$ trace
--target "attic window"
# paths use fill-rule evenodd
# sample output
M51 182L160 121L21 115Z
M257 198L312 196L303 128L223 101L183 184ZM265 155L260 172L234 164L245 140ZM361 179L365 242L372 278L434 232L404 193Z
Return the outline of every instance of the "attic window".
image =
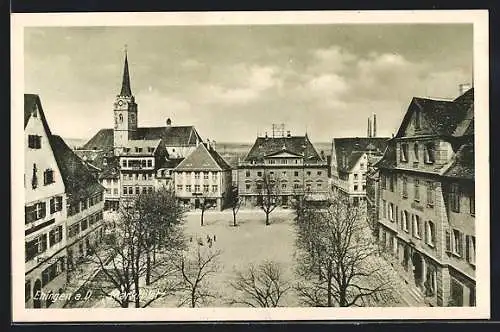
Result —
M34 107L33 109L32 116L36 118L38 115L37 107Z
M142 148L140 147L136 147L135 151L138 153L141 153L142 152Z
M148 152L152 153L153 151L154 153L154 147L148 147Z
M421 127L421 114L419 110L418 109L415 113L415 129L420 129Z

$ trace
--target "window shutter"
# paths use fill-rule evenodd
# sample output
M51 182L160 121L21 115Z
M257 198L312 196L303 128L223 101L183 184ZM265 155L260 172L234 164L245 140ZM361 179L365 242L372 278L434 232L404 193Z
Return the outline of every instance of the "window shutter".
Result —
M41 218L44 218L46 215L46 204L47 203L43 202L39 204L41 204Z
M463 233L460 232L459 235L459 245L458 252L460 256L463 256L464 252L463 248L463 244L464 240Z
M451 234L449 230L446 230L446 250L447 252L451 252Z
M430 243L430 234L429 230L430 226L429 221L426 221L424 226L425 228L425 241L426 243Z

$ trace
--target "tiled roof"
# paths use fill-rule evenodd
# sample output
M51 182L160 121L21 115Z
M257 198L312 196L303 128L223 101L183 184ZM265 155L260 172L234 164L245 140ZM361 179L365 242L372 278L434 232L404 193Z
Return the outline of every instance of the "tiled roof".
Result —
M65 190L68 195L70 200L78 200L87 197L92 194L103 191L104 189L90 171L85 162L81 159L69 148L61 137L54 135L50 137L55 157L65 185Z
M179 165L181 161L185 159L183 158L177 158L175 159L165 159L162 161L161 162L158 168L162 168L173 169Z
M470 132L469 128L474 117L474 109L473 104L474 96L473 89L471 89L453 101L436 100L426 98L414 97L412 100L396 136L397 137L403 137L406 128L412 116L414 110L418 108L422 113L435 135L452 136L462 136L466 132Z
M162 139L164 144L167 146L185 146L196 145L197 140L202 141L194 126L168 126L166 127L143 127L137 128L135 140L153 140ZM112 149L114 141L113 133L113 129L102 129L83 146L84 149L102 149L107 150Z
M306 136L275 137L258 137L244 160L247 162L255 161L259 162L263 160L265 156L266 156L283 151L287 151L297 155L303 155L305 160L313 162L323 161L306 135Z
M337 169L342 172L349 172L363 154L369 152L373 155L379 155L381 156L386 148L389 138L385 137L357 137L353 138L336 138L332 141L336 151L332 151L335 155L337 163Z
M387 144L387 147L382 158L375 165L375 167L380 168L391 169L395 167L396 167L396 149L395 145L394 140L390 139Z
M181 162L179 164L175 169L177 171L192 171L196 170L203 171L216 171L227 170L232 169L219 154L214 150L206 147L205 143L197 145L199 146Z
M447 177L458 178L465 179L474 180L475 176L474 149L474 144L471 142L465 144L461 146L455 155L453 162L443 175Z

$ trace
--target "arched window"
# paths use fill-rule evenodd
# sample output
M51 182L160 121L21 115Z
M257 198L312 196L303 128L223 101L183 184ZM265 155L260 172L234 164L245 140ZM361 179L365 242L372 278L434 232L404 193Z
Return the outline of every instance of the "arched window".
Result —
M119 114L119 122L122 123L123 121L123 115L121 114Z
M414 155L415 161L419 161L419 147L418 143L415 142L414 145Z

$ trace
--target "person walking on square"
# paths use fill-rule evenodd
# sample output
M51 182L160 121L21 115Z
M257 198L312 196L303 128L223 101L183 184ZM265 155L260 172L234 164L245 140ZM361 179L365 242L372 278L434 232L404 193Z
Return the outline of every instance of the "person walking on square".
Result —
M214 233L213 237L213 241L216 242L216 236Z

